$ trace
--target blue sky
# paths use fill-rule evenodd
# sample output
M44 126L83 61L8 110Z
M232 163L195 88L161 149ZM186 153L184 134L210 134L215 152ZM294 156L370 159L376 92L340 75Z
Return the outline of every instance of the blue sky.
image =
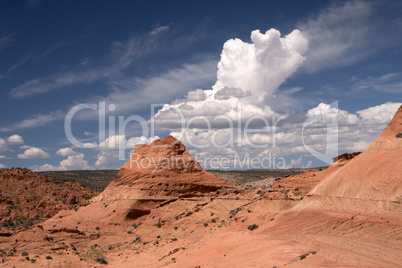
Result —
M148 1L30 1L0 1L0 118L0 167L24 166L37 170L97 169L118 168L127 161L118 157L118 150L99 138L124 138L130 145L143 142L151 142L154 136L161 137L187 132L192 141L180 138L194 156L200 156L199 160L207 168L206 158L228 158L230 163L227 168L246 168L235 165L236 158L263 158L269 155L284 159L287 167L309 167L326 164L310 153L301 142L301 128L304 120L318 111L328 111L328 105L337 101L339 139L337 149L339 153L364 150L382 131L402 101L402 52L402 3L397 1ZM278 145L256 150L243 141L236 145L217 148L211 145L211 137L220 137L221 143L225 143L228 127L214 123L208 131L194 120L189 129L178 129L177 119L171 112L176 108L184 109L186 123L194 116L205 116L210 120L217 116L232 116L235 101L243 101L244 121L256 114L268 118L284 116L276 134L257 133L250 138L257 143L272 143L273 138L278 138ZM102 102L115 105L114 111L107 110L106 130L110 129L109 118L140 116L150 124L152 118L156 123L155 134L146 136L138 124L130 123L124 133L113 132L99 133L99 109L82 109L72 118L72 132L75 138L83 143L104 143L107 147L77 148L66 138L65 119L71 108L82 103L98 104ZM304 133L310 145L323 152L326 132L321 124ZM152 117L152 104L159 104L153 110L158 113ZM123 155L128 156L132 150L128 148ZM201 149L196 144L210 144Z

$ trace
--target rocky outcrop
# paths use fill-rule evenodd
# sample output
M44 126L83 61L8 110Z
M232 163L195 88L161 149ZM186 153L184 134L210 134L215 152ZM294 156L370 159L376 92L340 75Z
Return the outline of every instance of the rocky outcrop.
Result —
M131 157L104 191L96 197L91 200L91 204L75 213L63 216L63 220L59 221L56 216L53 222L49 221L43 226L48 227L55 225L73 229L77 221L85 222L89 225L103 223L103 228L107 228L111 225L117 224L123 226L139 222L153 210L161 206L186 198L202 199L211 194L215 194L223 188L228 189L232 188L231 184L203 170L199 163L187 152L184 145L172 136L157 140L150 145L137 145Z
M331 163L331 166L337 166L337 165L341 166L345 165L348 161L352 160L352 159L362 153L360 152L355 152L353 153L345 153L337 156L333 158L333 163Z
M218 190L223 187L232 187L229 183L203 170L199 163L187 152L184 145L172 136L169 136L163 139L155 140L150 146L146 145L140 145L136 146L131 157L117 175L114 181L110 184L106 190L114 187L126 185L131 186L143 184L151 186L156 186L162 183L167 190L182 192L195 191L205 192Z
M93 197L96 193L71 180L66 180L54 179L42 176L24 167L20 168L0 169L0 228L9 229L17 229L20 227L32 226L32 224L45 220L55 215L61 210L71 209L77 207Z

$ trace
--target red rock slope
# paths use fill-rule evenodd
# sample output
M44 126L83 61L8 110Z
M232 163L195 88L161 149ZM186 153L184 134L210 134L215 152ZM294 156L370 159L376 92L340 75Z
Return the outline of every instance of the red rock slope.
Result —
M329 176L310 192L310 195L321 196L356 198L366 200L375 200L398 201L402 201L402 138L397 138L402 131L402 106L401 106L387 127L377 140L371 144L369 148L349 162L343 167Z

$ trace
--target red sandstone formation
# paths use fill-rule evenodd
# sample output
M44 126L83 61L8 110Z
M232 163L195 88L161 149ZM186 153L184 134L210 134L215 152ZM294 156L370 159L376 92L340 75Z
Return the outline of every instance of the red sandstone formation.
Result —
M402 201L402 139L397 138L398 133L402 133L402 107L401 107L382 134L370 145L368 149L356 157L342 168L330 175L311 192L312 195L354 198L367 200L390 201Z
M95 198L91 200L91 204L68 217L63 217L63 223L56 224L57 228L67 228L70 224L69 219L74 218L73 222L85 222L89 225L94 224L103 228L115 228L115 223L122 228L135 224L139 224L144 216L149 215L152 210L170 203L178 203L185 198L203 198L220 190L232 188L231 184L203 170L199 164L185 149L184 145L171 135L163 139L154 141L150 146L144 145L136 146L132 156L104 191ZM54 228L50 221L45 224L46 228Z
M73 180L59 180L43 177L23 167L24 168L0 169L0 223L1 231L9 231L20 226L31 225L35 223L40 222L52 217L60 211L73 208L85 203L96 194Z

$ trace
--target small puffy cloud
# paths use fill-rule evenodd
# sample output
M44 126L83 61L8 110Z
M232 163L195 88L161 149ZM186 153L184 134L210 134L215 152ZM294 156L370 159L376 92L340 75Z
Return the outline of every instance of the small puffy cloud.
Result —
M61 161L59 166L52 165L50 164L46 164L39 166L35 166L31 167L32 170L37 171L55 171L76 170L85 170L90 169L90 166L88 165L88 161L84 159L85 155L81 153L76 153L73 155L69 155L68 158Z
M98 156L96 163L95 161L95 166L100 167L102 167L106 165L108 161L108 159L106 153L107 152L101 152Z
M89 169L88 161L84 159L85 155L81 153L79 153L75 155L69 155L68 158L60 162L60 166L65 170L74 170Z
M0 168L4 168L6 167L2 164L0 164Z
M21 136L20 136L16 134L14 134L7 138L7 142L11 144L17 144L15 145L23 144L24 142Z
M331 107L331 105L325 103L321 103L316 107L312 108L307 112L307 116L309 117L317 115L317 116L321 116L325 115L325 119L324 116L321 121L321 123L337 122L338 124L345 125L355 125L360 122L358 121L360 120L357 115L353 114L350 113L344 110L339 109L335 107Z
M3 159L7 157L3 155L0 155L0 159Z
M68 148L62 148L57 151L56 154L60 156L70 156L78 154L73 150L72 149L67 147Z
M309 161L308 162L306 165L302 166L302 168L311 168L313 163L312 162L311 160Z
M62 171L63 169L59 166L54 166L50 164L44 164L40 166L34 166L30 167L30 169L37 172L46 171Z
M50 156L48 153L39 148L33 147L32 147L28 149L22 154L18 154L18 158L21 159L38 159L49 158Z
M291 164L285 167L286 169L299 167L300 166L302 162L302 158L304 157L300 156L297 160L293 159L291 159L290 163Z

